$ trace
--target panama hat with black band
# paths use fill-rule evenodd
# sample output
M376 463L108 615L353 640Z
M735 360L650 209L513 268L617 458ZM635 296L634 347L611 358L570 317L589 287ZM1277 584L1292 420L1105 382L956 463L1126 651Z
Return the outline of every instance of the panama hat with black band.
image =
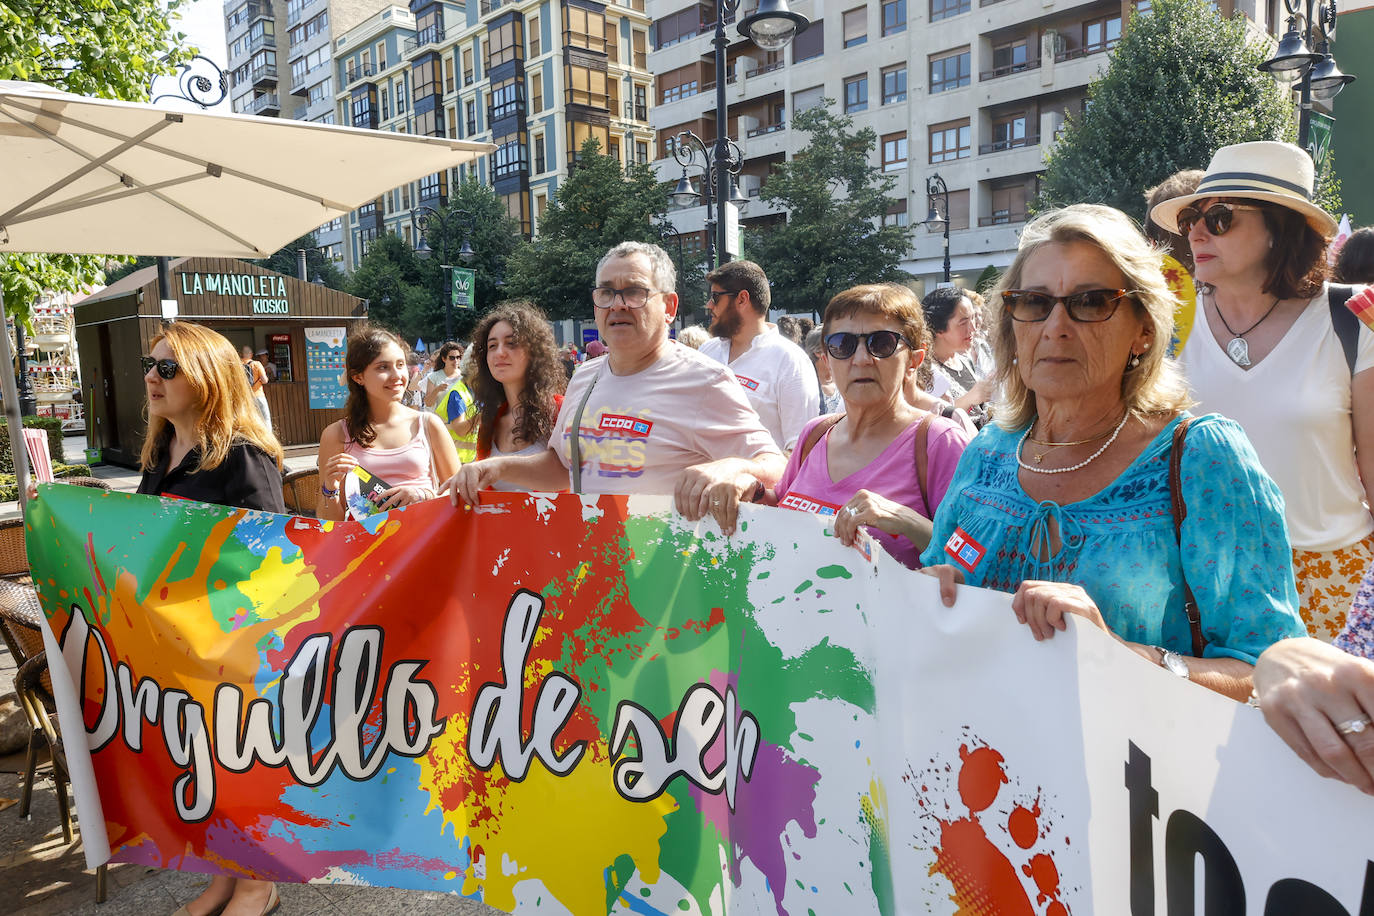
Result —
M1314 186L1314 170L1311 157L1299 147L1289 143L1270 141L1257 141L1221 147L1214 155L1195 193L1164 201L1155 206L1149 215L1153 221L1171 232L1180 234L1177 219L1178 212L1200 200L1215 198L1240 199L1266 202L1293 210L1303 215L1310 226L1325 239L1335 235L1337 223L1329 214L1312 202Z

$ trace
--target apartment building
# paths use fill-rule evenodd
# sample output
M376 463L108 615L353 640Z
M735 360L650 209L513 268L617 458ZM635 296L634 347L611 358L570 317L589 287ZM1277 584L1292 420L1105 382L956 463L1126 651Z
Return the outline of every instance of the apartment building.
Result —
M491 185L528 236L537 231L539 219L558 186L575 166L584 140L595 136L603 151L625 162L649 162L654 143L649 116L653 80L648 70L649 22L642 0L609 5L591 0L468 0L467 4L418 0L407 8L389 6L335 41L334 55L340 82L336 97L341 122L362 126L494 143L496 151L461 170L439 173L388 194L352 215L346 228L345 265L351 270L376 235L389 230L416 245L416 209L444 206L456 181L476 180Z
M237 113L336 123L336 81L332 66L331 35L362 20L382 5L380 0L228 0L224 4L231 107ZM317 244L332 261L343 262L343 238L341 221L336 220L316 230Z
M948 188L952 281L971 286L988 265L1009 265L1044 163L1044 153L1068 116L1082 112L1089 81L1104 68L1132 7L1148 13L1150 0L839 0L800 0L791 7L813 21L783 52L764 52L730 26L725 73L728 113L725 128L744 153L741 190L752 199L741 219L746 227L782 217L756 197L770 170L806 145L809 136L789 128L789 115L832 99L833 106L879 136L873 162L896 179L895 204L886 219L913 227L912 246L901 266L929 288L942 278L943 238L920 227L934 202L927 198L927 180L938 173ZM656 76L653 123L658 139L655 164L663 181L675 181L682 173L671 152L678 133L689 128L709 143L716 138L714 48L715 5L682 0L648 0L653 23L650 66ZM699 234L705 219L704 205L673 213L674 225L684 234ZM1259 12L1270 33L1277 3ZM1229 0L1216 5L1228 15L1234 6ZM1241 11L1256 21L1254 3Z

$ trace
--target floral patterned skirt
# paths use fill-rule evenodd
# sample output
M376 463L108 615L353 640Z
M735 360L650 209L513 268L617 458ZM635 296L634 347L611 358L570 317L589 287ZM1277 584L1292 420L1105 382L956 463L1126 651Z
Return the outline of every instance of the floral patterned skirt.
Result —
M1374 560L1374 532L1360 541L1346 547L1326 552L1293 550L1294 568L1302 618L1312 636L1329 643L1340 633L1365 573Z

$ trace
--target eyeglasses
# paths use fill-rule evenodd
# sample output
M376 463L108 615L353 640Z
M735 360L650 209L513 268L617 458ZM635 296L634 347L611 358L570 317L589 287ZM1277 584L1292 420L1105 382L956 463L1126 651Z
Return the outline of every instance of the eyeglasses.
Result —
M461 354L450 354L444 357L445 361L457 361L461 360Z
M608 286L596 286L591 289L594 306L601 308L608 309L614 306L616 298L619 297L625 306L632 309L636 309L644 307L651 296L656 295L660 292L640 286L629 286L619 289Z
M1123 289L1093 289L1058 297L1042 292L1015 289L1002 292L1003 305L1014 321L1027 322L1043 322L1049 317L1057 303L1063 303L1070 318L1076 322L1089 323L1106 321L1114 315L1122 299L1130 295L1130 291Z
M1216 202L1203 213L1193 206L1185 207L1179 211L1176 217L1180 235L1187 236L1198 220L1202 220L1210 234L1214 236L1222 236L1232 228L1234 221L1234 212L1240 210L1259 211L1261 207L1223 202Z
M859 342L862 341L868 354L876 360L892 356L903 343L910 349L911 343L900 333L892 330L880 330L863 334L857 334L849 332L838 332L825 337L824 341L827 352L834 358L844 360L850 359L856 352Z
M174 359L156 359L149 356L140 357L144 376L155 367L159 376L165 380L171 380L176 376L180 368L179 364Z
M738 295L739 291L729 291L724 290L720 291L712 291L708 293L707 299L711 306L715 306L720 298L728 296L734 296Z

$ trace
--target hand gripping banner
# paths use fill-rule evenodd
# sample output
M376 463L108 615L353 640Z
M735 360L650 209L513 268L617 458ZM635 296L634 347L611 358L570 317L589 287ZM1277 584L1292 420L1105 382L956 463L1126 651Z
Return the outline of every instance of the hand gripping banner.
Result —
M1037 644L1013 618L1007 596L966 587L953 609L941 606L932 579L838 544L815 515L746 506L737 536L683 521L664 500L500 495L476 511L433 502L354 523L327 523L155 498L46 485L28 513L30 563L48 621L53 672L90 863L113 857L157 866L288 881L343 882L448 891L521 913L877 914L1264 913L1374 913L1374 803L1348 787L1320 780L1269 732L1259 714L1158 669L1086 626ZM84 723L90 755L72 735Z

